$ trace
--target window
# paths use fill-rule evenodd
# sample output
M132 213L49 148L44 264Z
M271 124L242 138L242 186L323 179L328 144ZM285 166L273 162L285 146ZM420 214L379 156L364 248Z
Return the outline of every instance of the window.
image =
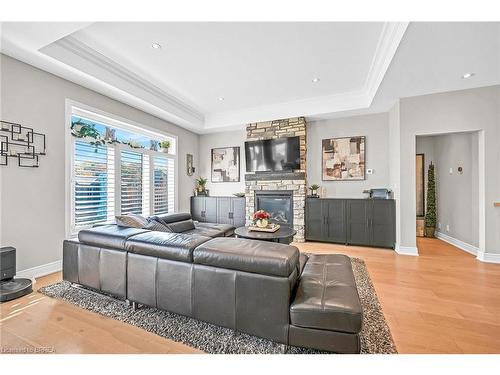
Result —
M71 176L71 186L69 194L71 203L71 226L69 235L74 235L81 229L90 227L99 223L113 222L115 215L132 213L146 215L161 214L174 211L176 206L175 178L176 174L176 138L157 133L77 108L72 107L70 144ZM171 143L168 152L160 149L160 143L167 140Z
M130 213L139 214L143 214L143 165L142 154L134 152L122 151L121 156L120 190L121 208L121 214L126 214Z
M75 146L74 169L74 221L76 226L88 226L101 222L105 222L112 218L114 210L114 153L112 148L102 147L96 147L84 142L76 141Z
M174 195L174 160L167 158L158 156L155 157L153 162L154 166L154 209L153 207L154 214L160 214L173 211L173 199L169 199Z

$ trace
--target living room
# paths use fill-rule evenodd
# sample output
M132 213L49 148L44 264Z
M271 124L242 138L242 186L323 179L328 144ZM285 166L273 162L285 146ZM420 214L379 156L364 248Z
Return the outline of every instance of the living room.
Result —
M500 22L306 21L292 17L275 22L236 22L230 22L111 22L1 22L0 231L2 282L0 326L2 354L66 353L119 354L189 353L228 354L356 354L406 354L499 354L500 268L500 151Z

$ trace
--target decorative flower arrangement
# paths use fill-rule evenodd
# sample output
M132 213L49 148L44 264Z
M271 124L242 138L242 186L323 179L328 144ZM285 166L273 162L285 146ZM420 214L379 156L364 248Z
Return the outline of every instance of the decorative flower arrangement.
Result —
M255 212L252 216L255 225L256 225L261 228L264 228L268 226L268 219L270 218L270 214L264 210L260 210Z

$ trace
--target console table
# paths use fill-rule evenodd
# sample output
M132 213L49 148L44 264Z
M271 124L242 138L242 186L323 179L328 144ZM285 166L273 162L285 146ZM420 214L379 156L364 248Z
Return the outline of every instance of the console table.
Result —
M243 226L235 229L235 234L237 237L242 238L258 240L269 241L287 244L291 243L296 232L293 228L283 226L275 232L268 232L252 231L247 227Z

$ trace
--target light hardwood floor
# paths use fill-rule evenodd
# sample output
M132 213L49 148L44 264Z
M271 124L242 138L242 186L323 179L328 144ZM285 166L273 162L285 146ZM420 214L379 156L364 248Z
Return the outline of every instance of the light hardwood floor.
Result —
M389 250L315 243L297 244L302 251L320 253L342 253L365 260L399 353L500 353L500 265L478 262L473 256L437 239L418 238L420 257L400 256ZM198 351L185 345L164 339L135 327L76 307L68 303L49 298L35 292L28 296L0 305L0 340L2 351L20 348L46 348L57 353L197 353ZM35 288L61 280L61 274L57 273L38 279Z

